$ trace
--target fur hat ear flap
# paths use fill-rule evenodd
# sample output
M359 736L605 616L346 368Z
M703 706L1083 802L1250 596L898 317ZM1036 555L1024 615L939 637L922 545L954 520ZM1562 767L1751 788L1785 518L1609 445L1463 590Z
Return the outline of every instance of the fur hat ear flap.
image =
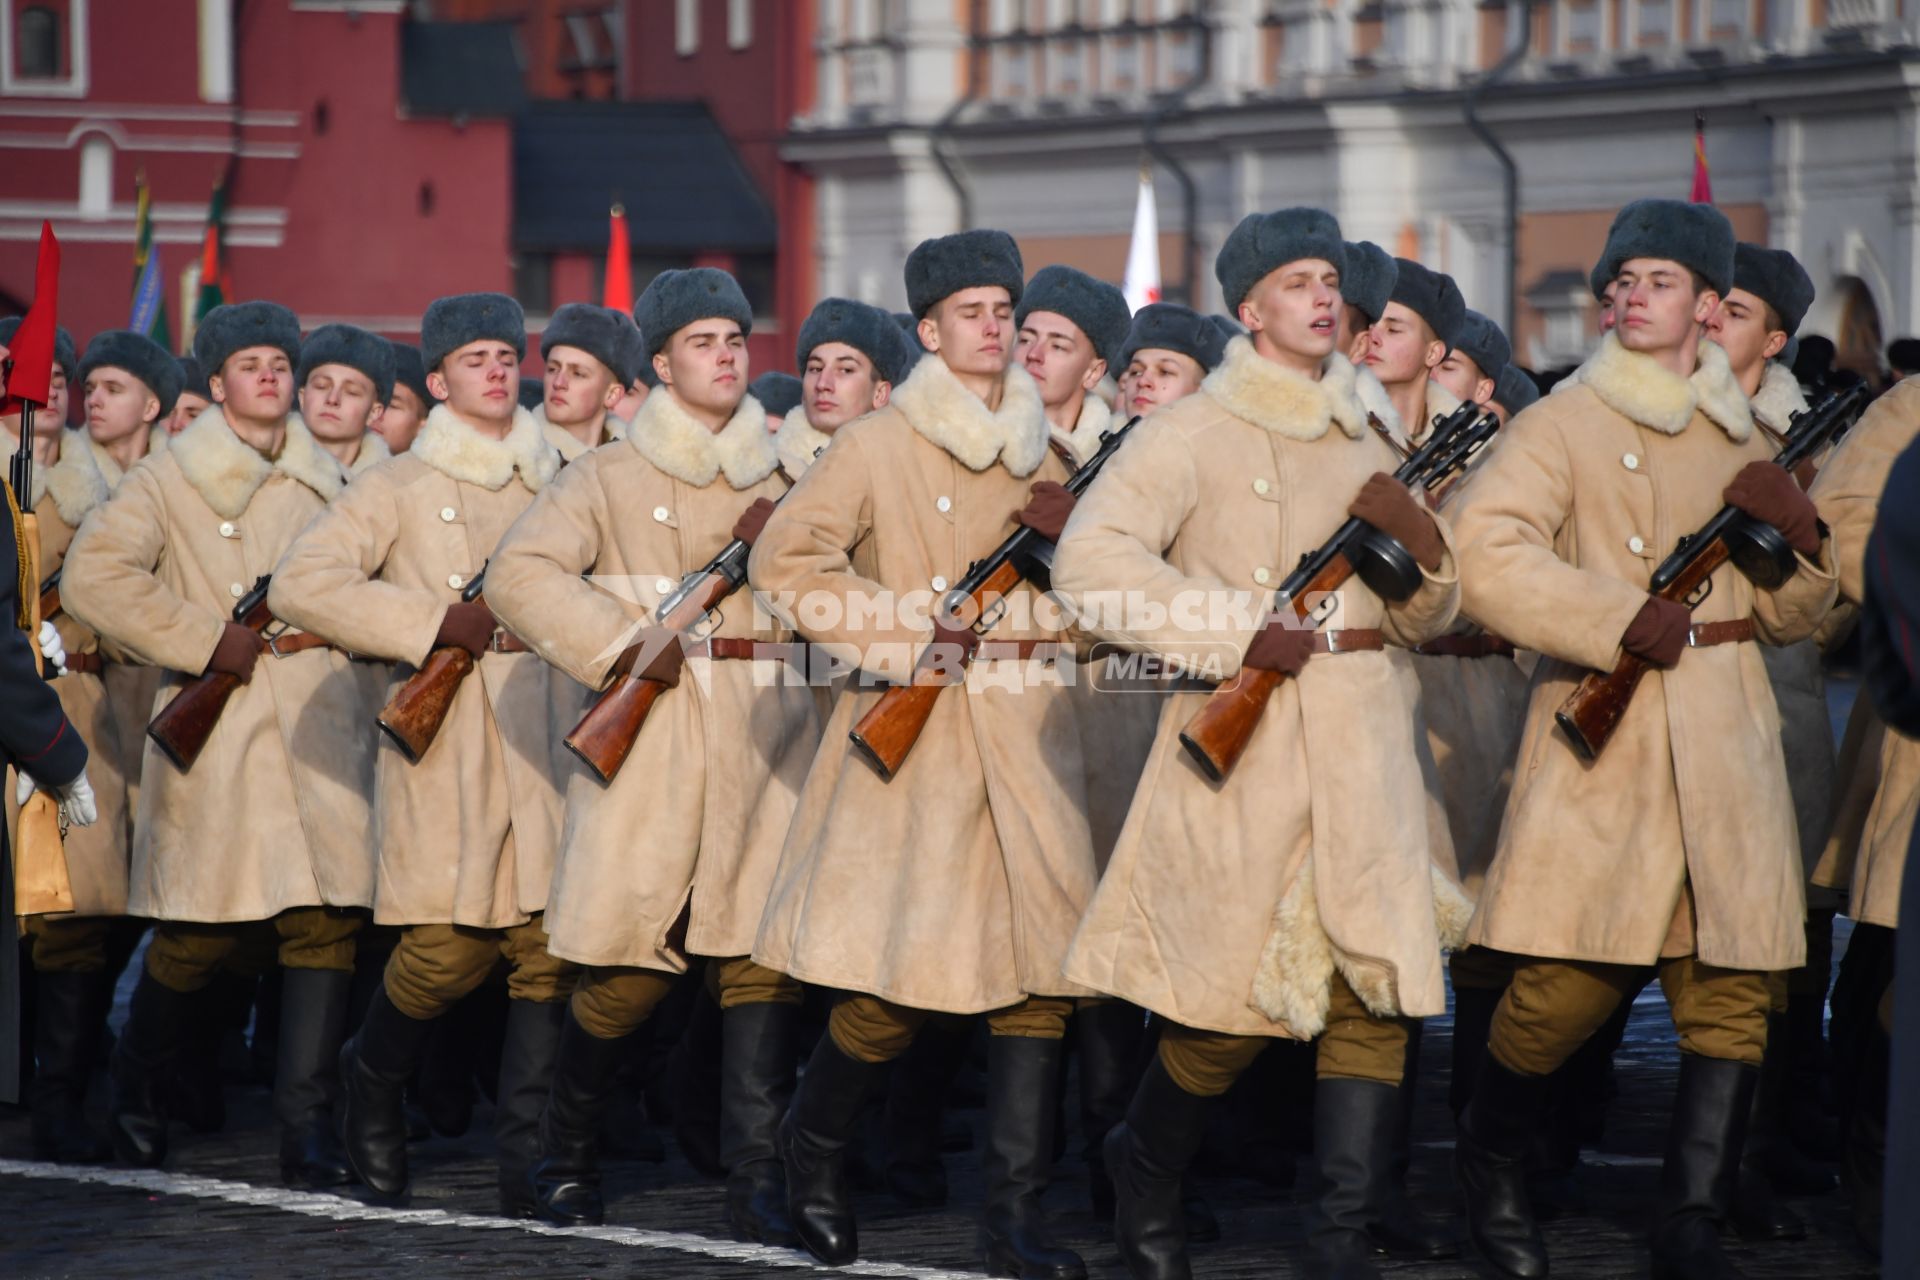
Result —
M1116 287L1073 268L1056 264L1041 268L1027 284L1015 312L1016 326L1023 326L1031 313L1038 311L1060 314L1077 326L1088 339L1098 356L1111 367L1126 339L1130 323L1129 310L1123 293Z
M209 377L219 375L227 359L239 351L257 347L275 348L285 353L291 363L298 363L301 345L299 321L294 312L282 305L265 300L218 305L202 319L194 337L193 354Z
M472 293L439 298L429 305L422 319L421 342L423 363L428 371L435 370L448 355L471 343L487 340L504 342L524 358L526 347L524 313L519 303L507 295L496 293Z
M1019 248L1008 232L989 229L977 229L922 241L908 256L903 273L912 316L922 318L942 300L967 288L999 286L1007 289L1012 302L1017 305L1022 300L1025 275Z
M145 385L160 403L160 415L163 419L171 411L180 394L184 380L179 362L162 347L143 334L125 330L108 330L95 335L77 366L74 380L82 385L91 373L100 368L107 367L122 369Z
M310 374L325 364L339 364L360 372L373 383L377 402L384 405L390 399L395 377L392 344L378 335L356 326L336 323L322 326L311 333L303 344L296 370L296 386L304 386Z
M1727 216L1712 205L1660 198L1647 198L1628 203L1615 216L1601 261L1607 280L1616 279L1624 262L1640 258L1674 261L1700 274L1710 288L1723 296L1733 284L1735 264L1735 235Z

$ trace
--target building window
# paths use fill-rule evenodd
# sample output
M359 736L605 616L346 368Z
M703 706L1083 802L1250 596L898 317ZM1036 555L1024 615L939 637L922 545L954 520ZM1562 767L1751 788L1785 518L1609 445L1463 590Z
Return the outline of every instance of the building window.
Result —
M78 204L80 215L88 219L103 219L111 213L114 151L111 142L105 137L95 135L88 138L81 146Z
M750 46L752 39L752 12L753 0L728 0L727 40L730 50L744 50Z
M87 91L87 24L89 0L0 0L0 91L28 96L84 97Z
M690 56L698 51L700 36L699 26L700 16L700 0L675 0L675 53L681 56Z
M24 79L51 79L60 76L61 46L59 17L49 6L36 5L25 8L20 14L17 25L18 51L16 58L17 74Z
M514 295L527 313L546 314L551 312L551 290L552 258L549 254L528 253L518 255L514 263Z

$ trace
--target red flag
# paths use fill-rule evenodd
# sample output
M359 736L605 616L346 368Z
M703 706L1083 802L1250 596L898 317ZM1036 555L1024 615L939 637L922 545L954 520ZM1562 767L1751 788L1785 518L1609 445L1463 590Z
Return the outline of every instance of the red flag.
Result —
M609 245L604 276L603 305L630 314L634 305L628 227L623 206L616 204L611 208Z
M1711 189L1704 134L1704 114L1696 111L1694 147L1694 161L1690 200L1694 203L1712 203L1713 199Z
M50 396L51 372L55 356L56 322L60 249L49 222L43 221L36 264L35 289L31 305L9 345L13 368L6 380L7 411L16 411L21 401L44 407Z

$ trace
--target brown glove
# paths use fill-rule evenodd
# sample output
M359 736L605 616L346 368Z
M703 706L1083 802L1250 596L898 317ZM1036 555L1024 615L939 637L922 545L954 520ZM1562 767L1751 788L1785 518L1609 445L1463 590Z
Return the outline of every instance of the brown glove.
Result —
M1821 535L1817 510L1793 476L1782 468L1769 462L1754 460L1745 465L1723 492L1723 500L1752 517L1775 528L1798 553L1809 557L1819 554Z
M1018 523L1034 530L1050 541L1057 542L1074 507L1076 498L1064 485L1054 481L1039 481L1031 486L1031 499L1027 506L1013 514Z
M487 604L477 600L472 602L457 602L449 606L435 637L435 647L455 647L464 648L477 659L488 649L497 622Z
M266 647L266 642L259 634L244 626L228 620L207 664L206 673L223 673L237 677L242 684L249 682L257 660Z
M1431 515L1416 502L1408 488L1384 472L1376 472L1363 486L1349 508L1349 515L1359 518L1398 541L1428 571L1440 567L1445 551L1444 543Z
M679 632L663 627L648 627L641 630L636 640L623 651L612 668L614 674L620 676L630 675L672 687L677 686L686 657Z
M1683 605L1656 597L1650 596L1622 635L1620 643L1623 649L1662 668L1671 668L1676 665L1687 644L1692 622L1691 612Z
M774 501L765 497L759 497L742 512L732 529L732 538L752 546L760 535L775 509Z
M1289 677L1297 675L1306 664L1312 651L1312 631L1304 626L1288 626L1282 619L1272 619L1255 635L1242 660L1243 667L1274 671Z
M936 614L931 639L922 659L935 670L956 675L976 651L980 642L980 635L970 628L947 616Z

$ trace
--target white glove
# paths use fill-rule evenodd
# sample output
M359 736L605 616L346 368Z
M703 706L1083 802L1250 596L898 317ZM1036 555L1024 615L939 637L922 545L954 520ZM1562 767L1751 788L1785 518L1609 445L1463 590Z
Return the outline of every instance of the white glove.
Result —
M61 787L45 788L25 772L17 772L16 799L18 805L24 807L36 789L48 789L58 803L63 824L70 826L90 826L97 820L97 806L94 793L84 770L69 783Z
M51 621L43 620L40 625L38 636L39 649L49 668L58 674L65 674L67 657L62 640L57 629Z

